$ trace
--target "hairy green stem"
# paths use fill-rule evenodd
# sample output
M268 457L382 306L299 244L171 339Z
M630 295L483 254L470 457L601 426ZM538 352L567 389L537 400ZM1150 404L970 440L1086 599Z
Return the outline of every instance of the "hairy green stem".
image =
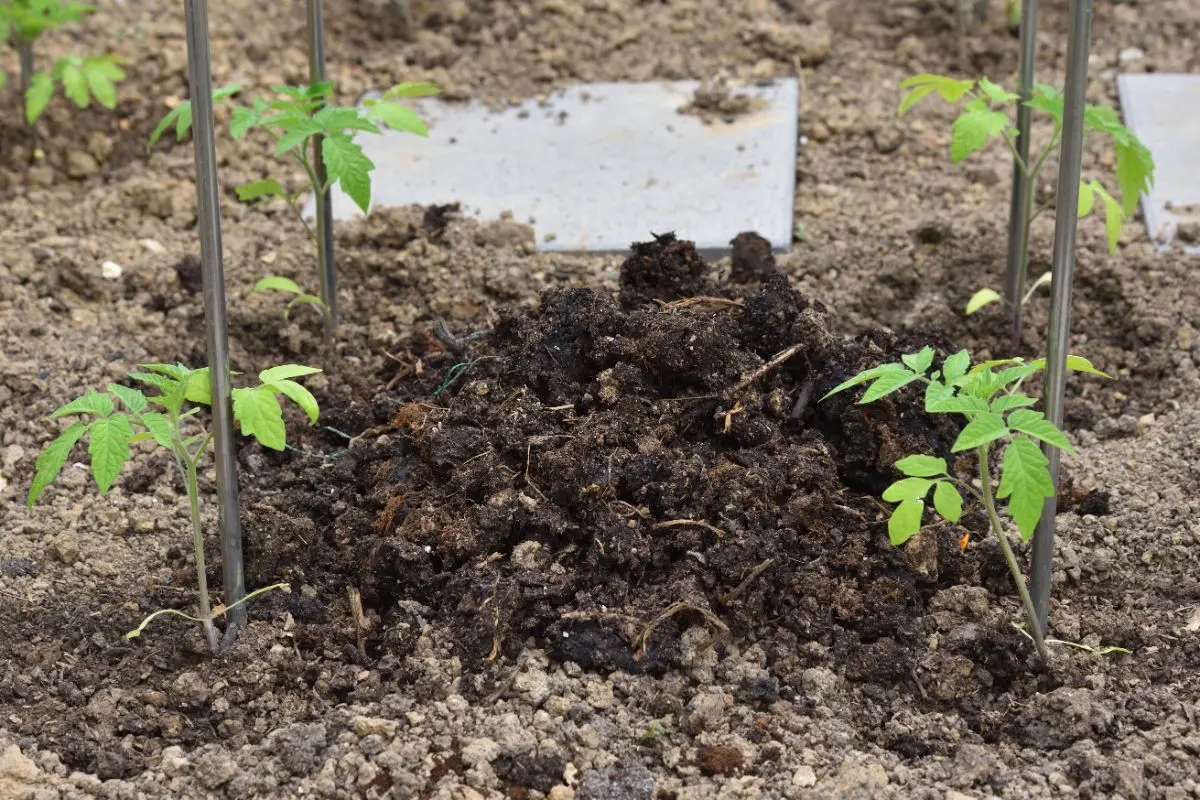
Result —
M218 653L220 648L219 638L215 629L208 590L204 550L203 527L199 503L197 464L203 452L203 444L194 457L189 452L183 440L181 429L182 421L175 409L170 409L169 416L174 457L184 473L192 529L201 623L211 652Z
M1033 605L1023 574L1009 543L1001 520L997 512L992 488L988 461L989 449L986 444L977 448L981 481L982 495L991 526L1001 548L1023 606L1039 657L1045 662L1049 662L1049 656Z

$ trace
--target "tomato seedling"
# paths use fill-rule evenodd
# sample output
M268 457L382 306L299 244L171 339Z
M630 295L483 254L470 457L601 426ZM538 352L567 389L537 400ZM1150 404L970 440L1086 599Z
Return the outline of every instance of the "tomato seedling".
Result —
M904 80L900 85L906 92L898 107L898 115L903 116L929 96L936 95L961 109L951 126L950 153L952 163L957 164L996 140L1004 141L1027 178L1028 213L1021 226L1022 274L1028 270L1030 239L1033 221L1053 204L1037 208L1033 200L1037 177L1049 157L1061 146L1064 100L1061 91L1049 85L1036 84L1026 106L1053 124L1051 136L1039 154L1032 153L1028 163L1021 157L1017 147L1017 131L1010 119L1010 107L1019 102L1019 96L983 77L978 80L960 80L936 74L920 74ZM1087 104L1084 115L1085 134L1100 134L1109 138L1115 154L1113 178L1118 188L1119 199L1098 179L1081 178L1078 212L1079 219L1088 216L1096 209L1098 200L1103 209L1109 252L1114 252L1124 225L1136 209L1140 194L1153 186L1155 166L1151 153L1132 131L1121 123L1117 114L1110 106ZM981 289L969 300L966 313L970 314L1002 297L993 289ZM1021 301L1026 302L1032 294L1031 290Z
M169 608L149 614L127 637L136 637L156 616L171 614L201 624L210 649L216 654L221 647L213 621L232 607L211 607L206 577L197 471L199 463L213 436L195 419L202 406L212 406L209 368L190 369L180 364L148 364L127 376L157 392L148 396L138 389L114 383L104 392L91 391L54 411L50 418L74 417L78 418L47 446L36 462L36 472L26 500L31 509L46 488L56 479L78 442L87 437L91 473L102 496L107 493L132 455L131 444L151 441L167 451L183 476L189 503L198 587L199 617ZM258 385L232 390L233 413L243 435L254 438L267 448L283 450L287 442L279 395L289 398L304 411L312 425L319 419L319 405L311 393L294 379L321 371L312 367L290 364L260 371ZM235 606L274 588L287 590L287 584L277 584L251 592Z
M1022 382L1046 368L1045 358L1027 362L1019 358L985 361L974 366L966 349L945 358L940 370L930 372L936 354L931 347L903 356L900 363L885 364L868 369L843 382L824 395L822 401L845 390L869 382L858 404L873 403L912 384L924 384L924 410L932 414L957 414L967 422L949 450L953 453L975 452L978 462L978 487L952 473L944 457L913 454L894 463L904 477L887 487L881 499L895 505L888 521L889 540L895 546L901 546L920 531L931 491L934 511L949 523L958 523L962 517L963 491L983 506L1011 574L1039 654L1045 660L1047 653L1023 574L1006 536L1005 525L999 513L1002 504L1025 542L1033 536L1047 498L1054 496L1055 486L1040 442L1073 454L1074 449L1066 434L1033 407L1038 402L1021 391ZM1067 356L1067 369L1110 378L1081 356ZM998 485L993 482L990 459L994 450L1004 446Z
M388 90L381 98L364 100L361 106L332 106L333 86L328 81L310 86L274 86L275 99L256 97L250 105L234 105L230 123L231 138L237 140L253 132L260 132L275 143L275 156L299 164L306 178L302 184L289 189L277 178L266 177L235 187L238 198L244 202L258 204L282 199L303 226L315 247L318 243L316 232L304 216L299 200L309 192L323 193L337 184L365 214L369 212L371 193L371 174L376 168L355 139L361 133L381 134L384 128L427 136L427 125L401 100L435 95L439 90L431 83L401 83ZM326 311L321 299L292 280L281 276L268 276L257 283L254 290L277 290L293 295L284 311L285 320L295 304L307 304ZM173 124L179 141L192 126L191 105L186 100L170 111L153 130L149 142L152 147ZM228 103L241 89L235 85L216 89L213 99ZM322 181L314 159L317 149L326 179Z

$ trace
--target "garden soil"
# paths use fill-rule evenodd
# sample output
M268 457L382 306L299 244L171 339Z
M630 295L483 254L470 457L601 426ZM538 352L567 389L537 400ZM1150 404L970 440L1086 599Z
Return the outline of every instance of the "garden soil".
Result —
M1156 253L1139 220L1108 256L1098 220L1082 222L1072 347L1118 379L1071 378L1067 420L1080 452L1065 459L1052 624L1055 638L1125 655L1054 645L1050 669L1033 660L1007 574L977 511L892 550L878 493L900 455L946 451L956 428L925 417L907 394L867 407L820 395L852 372L925 345L990 357L1037 354L1046 332L1045 298L1031 300L1024 340L1012 345L999 311L961 316L970 293L1001 278L1010 167L999 149L957 167L947 163L949 110L933 105L896 122L897 81L916 71L948 71L1011 80L1018 44L1000 25L1001 7L964 41L924 4L903 2L545 0L412 2L413 25L399 23L384 0L357 0L328 9L330 68L345 101L400 80L435 80L451 98L505 105L582 80L708 79L714 85L797 75L802 79L794 249L776 258L748 231L730 259L708 264L651 218L623 256L537 255L531 230L512 218L476 223L450 207L386 210L337 230L343 321L334 353L322 348L317 316L249 291L268 272L311 283L312 249L285 208L239 206L229 187L275 170L264 142L218 136L233 362L244 373L291 360L326 368L306 381L323 405L318 427L289 412L291 449L279 454L242 442L238 456L250 588L287 580L292 592L264 595L231 649L211 658L196 630L167 618L131 642L123 635L155 608L193 609L194 579L182 485L157 454L139 451L114 489L99 498L83 465L70 464L32 513L22 504L39 451L58 431L49 411L147 361L204 362L191 147L171 140L147 152L147 132L187 91L181 7L168 3L106 4L84 27L83 43L125 55L129 72L116 112L73 112L57 100L32 135L4 115L0 145L0 798L771 798L1200 797L1200 698L1200 383L1195 364L1200 295L1188 257ZM1188 1L1097 3L1089 97L1114 103L1116 70L1196 72L1200 6ZM215 80L255 89L304 80L303 5L230 1L210 8ZM1062 80L1066 0L1044 3L1040 52L1049 82ZM716 125L739 104L705 94L690 109ZM1034 230L1034 275L1048 268L1049 216ZM214 529L212 473L201 479L209 530ZM1085 168L1111 167L1110 155L1094 142ZM219 586L219 550L209 537L210 585ZM47 59L74 46L64 37L42 48Z

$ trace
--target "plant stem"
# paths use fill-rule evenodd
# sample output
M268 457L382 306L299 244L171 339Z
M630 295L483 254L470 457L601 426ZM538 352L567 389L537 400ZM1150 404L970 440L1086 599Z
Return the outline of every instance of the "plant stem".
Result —
M1023 606L1026 617L1032 633L1036 649L1043 662L1048 663L1049 656L1033 604L1023 574L1009 543L1001 520L996 510L991 481L988 461L989 449L986 444L977 448L983 498L991 526L1001 548Z
M192 524L201 620L210 649L214 654L219 652L219 642L216 630L213 624L206 574L202 520L200 515L197 472L198 455L196 459L186 458L186 485L189 503L189 510ZM178 446L182 450L181 442Z

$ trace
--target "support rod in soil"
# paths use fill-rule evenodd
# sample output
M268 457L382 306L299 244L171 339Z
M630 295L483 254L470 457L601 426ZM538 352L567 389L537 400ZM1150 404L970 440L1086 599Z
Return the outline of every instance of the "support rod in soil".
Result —
M334 257L334 246L331 192L328 188L322 191L327 181L327 174L322 154L323 136L317 135L312 138L313 148L312 156L314 172L320 185L314 187L320 278L320 292L322 300L325 304L324 322L325 345L331 345L338 320L336 295L337 285ZM310 75L310 84L314 86L326 80L325 36L324 27L323 0L307 0L307 29Z
M232 387L228 347L228 329L224 281L219 199L216 166L212 88L208 33L207 0L184 0L190 93L193 111L193 135L196 176L203 293L207 333L207 354L211 382L214 452L219 514L219 522L226 606L231 606L243 598L245 591L231 393ZM230 609L229 617L232 627L245 624L245 608L240 605Z
M1056 205L1056 216L1044 403L1047 418L1057 426L1062 426L1066 369L1065 362L1070 340L1071 305L1076 253L1077 212L1084 132L1083 128L1092 20L1092 0L1071 0L1070 8L1066 82L1064 92L1064 115ZM1031 594L1043 636L1048 629L1057 505L1057 496L1048 497L1034 538L1030 579ZM1055 447L1044 445L1051 475L1057 491L1061 452Z
M1020 344L1023 321L1023 301L1028 268L1029 230L1035 188L1034 177L1026 172L1030 163L1032 111L1026 104L1031 95L1035 67L1038 0L1023 0L1019 32L1020 40L1019 73L1017 91L1020 101L1017 107L1017 149L1021 160L1014 159L1006 274L1004 285L1006 300L1011 314L1013 346Z

